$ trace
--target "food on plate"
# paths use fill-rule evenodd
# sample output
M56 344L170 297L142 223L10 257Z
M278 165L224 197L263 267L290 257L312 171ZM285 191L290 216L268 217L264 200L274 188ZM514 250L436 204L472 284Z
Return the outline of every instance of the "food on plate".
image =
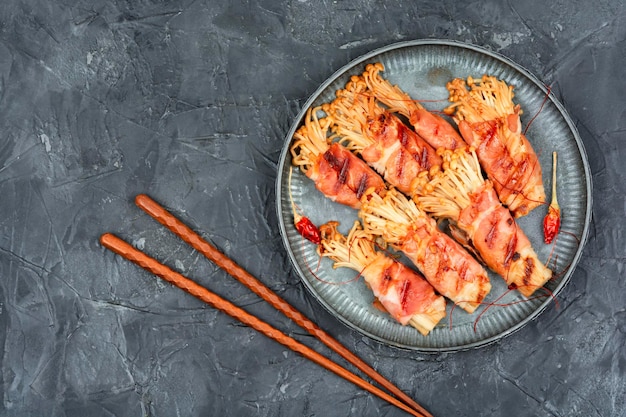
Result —
M477 156L473 149L462 148L455 151L442 151L444 161L442 170L429 180L425 180L415 188L415 198L423 209L436 218L451 220L451 226L456 232L457 240L462 240L476 252L487 266L505 280L509 288L516 289L525 296L529 296L544 285L552 276L552 271L540 262L528 238L516 222L510 211L501 204L494 190L493 183L483 178Z
M293 164L300 167L322 193L333 200L357 209L367 231L382 238L397 249L405 253L439 293L450 299L468 312L473 312L491 288L486 271L462 246L437 228L435 221L398 191L394 189L388 191L382 178L362 160L337 142L330 142L327 134L330 117L319 118L314 108L308 112L303 126L295 132L291 148ZM338 163L333 160L340 159L345 162Z
M474 258L458 243L438 228L435 220L430 217L411 200L394 188L390 188L382 195L369 192L364 198L359 214L366 232L381 238L395 249L405 254L417 267L432 286L441 294L470 313L474 311L492 288L487 273L478 261Z
M490 180L484 180L475 152L466 146L453 151L440 148L435 156L427 159L437 163L427 167L416 164L411 165L424 154L435 153L433 149L399 120L377 105L368 94L362 77L353 76L344 89L337 92L337 99L325 107L332 120L331 129L341 135L341 143L347 143L346 147L360 153L365 160L382 175L388 183L420 203L420 207L437 219L451 219L450 229L453 237L481 259L490 269L502 276L510 287L518 289L523 295L530 295L551 278L551 271L541 263L524 233L518 226L508 209L502 206ZM414 137L421 139L422 148L402 145L412 143L419 143ZM381 120L388 122L379 130L370 126L379 126ZM379 117L386 114L391 117ZM401 158L394 154L401 154Z
M399 262L382 251L376 250L376 245L372 236L364 231L360 223L356 221L346 237L337 231L338 222L332 221L320 226L322 239L318 249L320 256L327 257L334 262L334 268L345 267L357 271L364 279L378 301L391 316L403 325L411 325L425 336L446 316L446 303L443 297L436 294L432 286L416 271Z
M407 118L417 133L434 148L454 149L465 146L463 139L455 128L443 117L427 109L398 87L380 76L380 71L385 70L381 62L367 65L362 75L371 93L381 102L388 106L390 111L399 113Z
M308 111L304 123L294 134L293 142L290 149L292 156L292 163L300 168L305 175L314 181L316 188L333 201L358 209L360 205L360 199L367 189L382 190L386 187L382 178L363 161L351 152L338 143L328 143L327 138L330 119L326 117L319 118L318 113L321 109L315 108Z
M480 305L491 288L487 272L481 263L502 277L509 287L528 297L551 280L552 271L540 262L528 238L515 220L546 201L538 158L521 129L520 106L513 103L512 87L494 77L485 76L479 80L457 78L446 84L451 104L444 110L458 125L461 134L444 118L426 109L398 87L381 77L382 63L367 64L362 74L352 76L344 88L337 90L336 99L308 110L302 126L295 132L291 146L292 163L314 182L317 189L330 199L357 210L363 226L355 226L348 237L341 236L332 222L326 225L318 249L321 255L333 259L336 265L371 272L365 261L382 266L382 252L374 250L373 240L379 240L405 255L417 268L434 290L471 314ZM394 292L386 298L380 289L383 282L374 277L365 277L366 281L386 310L403 324L410 323L412 315L399 307L399 287L390 287ZM544 225L546 242L552 241L559 207L557 202L548 213ZM448 225L450 236L441 230L439 222ZM421 331L431 331L423 323Z
M521 108L513 102L513 87L495 77L485 75L478 80L468 76L467 81L458 77L447 84L450 104L444 111L453 117L465 142L475 148L481 165L489 178L493 181L494 187L502 203L510 209L516 218L527 214L536 207L545 204L545 194L542 178L542 172L537 155L529 141L522 131L520 118Z
M450 105L443 111L454 119L458 126L460 133L442 117L426 109L398 87L380 76L380 72L385 68L381 63L367 65L362 75L371 93L381 102L388 106L390 111L397 112L407 117L417 133L436 149L442 148L452 150L468 145L475 147L482 167L492 181L500 199L517 217L525 215L533 209L545 203L545 192L543 186L541 169L535 152L521 129L521 107L513 102L514 95L512 87L492 76L485 75L479 80L468 77L467 81L457 78L448 83Z
M349 149L361 155L361 157L390 183L403 192L409 192L413 181L422 172L429 173L438 170L442 160L434 148L401 121L397 116L380 106L367 91L367 87L362 77L354 76L344 89L337 92L337 99L324 107L332 121L331 129L340 137L339 141Z

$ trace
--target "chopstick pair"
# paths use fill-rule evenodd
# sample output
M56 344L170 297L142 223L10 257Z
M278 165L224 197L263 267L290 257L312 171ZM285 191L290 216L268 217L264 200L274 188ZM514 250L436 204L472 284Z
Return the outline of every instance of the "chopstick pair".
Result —
M414 416L419 417L433 417L427 411L339 342L266 286L209 243L148 196L140 193L135 200L137 206L251 290L357 368L389 392L384 391L312 349L287 335L179 273L162 264L110 233L103 234L100 240L103 246L227 314L336 374Z

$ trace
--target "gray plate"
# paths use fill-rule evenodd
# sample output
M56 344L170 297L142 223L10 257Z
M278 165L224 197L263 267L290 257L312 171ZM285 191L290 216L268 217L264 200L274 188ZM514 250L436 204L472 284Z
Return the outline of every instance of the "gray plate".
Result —
M453 351L486 345L514 332L539 315L555 299L547 294L526 300L515 291L508 291L503 279L491 273L492 290L484 302L497 301L497 305L479 307L472 315L449 305L447 317L425 338L410 326L402 326L372 305L373 296L362 280L354 280L356 272L345 268L333 269L330 259L319 260L314 245L304 240L295 230L289 199L288 179L291 157L289 151L292 135L302 122L308 108L333 100L336 90L343 87L351 75L360 74L367 63L382 62L385 68L383 76L431 109L441 111L447 104L446 82L455 77L480 76L485 73L496 76L515 87L515 102L521 104L523 128L540 111L526 133L539 156L548 198L551 185L551 152L558 150L559 164L557 183L559 201L563 215L561 232L554 246L543 244L542 220L548 210L545 206L518 220L542 261L550 261L555 276L546 286L555 298L568 282L580 257L587 236L591 214L591 177L583 144L570 118L562 106L537 78L520 66L497 54L474 46L451 41L423 40L395 44L371 52L353 61L326 80L305 104L289 131L280 159L277 183L277 204L281 233L287 250L296 270L309 290L320 303L346 325L376 340L393 346L427 352ZM341 221L340 231L345 233L357 218L355 210L331 202L315 189L314 184L298 170L294 169L291 184L291 191L294 201L313 222L318 225L330 220Z

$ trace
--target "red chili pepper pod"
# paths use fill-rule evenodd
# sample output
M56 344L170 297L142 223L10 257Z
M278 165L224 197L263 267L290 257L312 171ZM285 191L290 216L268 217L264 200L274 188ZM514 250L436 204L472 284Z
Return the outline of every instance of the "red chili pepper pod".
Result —
M543 226L544 228L544 240L546 244L551 244L558 232L560 227L560 210L550 205L548 213L545 217Z
M309 218L298 216L301 218L295 222L295 226L298 232L305 238L315 244L320 244L322 239L320 231L313 223Z
M553 151L552 190L552 200L549 206L547 215L545 216L543 224L544 234L544 240L546 244L551 244L558 233L559 229L560 229L561 217L560 207L558 203L556 189L556 180L557 158L557 153Z
M299 214L296 209L296 205L294 203L291 195L291 191L289 191L289 195L293 212L294 222L297 231L306 239L317 245L321 244L322 236L320 231L314 223L309 219ZM292 170L290 167L289 178L289 190L291 190L291 180Z

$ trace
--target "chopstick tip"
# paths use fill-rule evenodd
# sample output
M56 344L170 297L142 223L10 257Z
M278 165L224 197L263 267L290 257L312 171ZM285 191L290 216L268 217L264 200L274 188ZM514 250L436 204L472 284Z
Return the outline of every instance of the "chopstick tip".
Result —
M144 203L151 200L146 194L139 194L135 197L135 201L136 205L141 207Z
M116 247L120 239L116 236L114 234L110 233L106 233L102 234L99 240L102 245L103 246L108 249L112 249L112 248Z

